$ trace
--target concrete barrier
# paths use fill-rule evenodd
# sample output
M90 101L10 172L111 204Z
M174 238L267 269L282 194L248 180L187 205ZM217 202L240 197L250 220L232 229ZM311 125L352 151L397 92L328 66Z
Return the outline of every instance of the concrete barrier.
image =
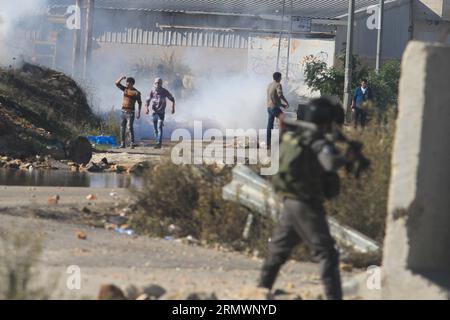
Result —
M402 63L402 74L400 84L399 111L392 163L392 172L389 196L387 226L383 257L382 276L382 299L448 299L450 292L450 90L450 47L438 44L411 42L406 49Z

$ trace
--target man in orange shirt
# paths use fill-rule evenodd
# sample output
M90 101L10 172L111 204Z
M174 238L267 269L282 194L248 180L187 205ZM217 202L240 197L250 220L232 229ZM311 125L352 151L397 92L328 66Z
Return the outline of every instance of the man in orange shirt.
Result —
M126 148L126 131L130 131L131 141L130 140L132 150L135 146L134 126L135 112L135 107L136 101L138 104L138 112L136 118L139 120L142 106L141 93L134 87L135 83L135 79L130 77L123 76L114 83L120 90L124 92L122 105L121 128L121 144L120 148ZM125 86L121 83L123 80L127 80Z

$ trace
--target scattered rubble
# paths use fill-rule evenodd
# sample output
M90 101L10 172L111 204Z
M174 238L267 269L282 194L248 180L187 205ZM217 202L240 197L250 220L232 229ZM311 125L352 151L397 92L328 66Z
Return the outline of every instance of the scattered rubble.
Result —
M128 286L125 291L114 285L110 284L101 286L98 296L98 300L176 300L185 301L194 300L198 301L205 300L220 300L215 292L186 290L182 290L173 292L168 292L161 286L154 284L144 287L139 288L133 285ZM255 287L246 286L234 292L229 293L233 300L303 300L303 295L308 299L323 299L318 292L302 291L301 295L298 293L281 289L277 289L272 292L268 289Z
M207 293L209 292L194 292L184 291L180 291L178 292L172 293L168 293L161 297L160 300L198 300L196 301L203 300L219 300L214 292Z
M78 230L76 233L77 238L80 240L87 240L87 234L85 232Z
M47 204L54 205L55 205L59 203L60 197L59 195L55 195L55 196L50 197L47 202L49 203Z
M98 294L97 299L100 300L127 300L125 295L121 289L114 285L108 284L110 285L102 285Z
M6 156L0 156L0 168L8 169L21 170L28 171L36 169L49 170L57 169L52 163L54 160L48 157L38 157L40 158L33 157L29 157L22 159L14 159L10 157Z
M97 196L93 194L90 194L85 198L89 201L93 201L97 200Z
M143 296L144 295L148 298L145 300L155 300L160 298L168 292L162 287L158 285L149 285L151 286L144 287L142 291ZM142 299L142 295L140 296Z

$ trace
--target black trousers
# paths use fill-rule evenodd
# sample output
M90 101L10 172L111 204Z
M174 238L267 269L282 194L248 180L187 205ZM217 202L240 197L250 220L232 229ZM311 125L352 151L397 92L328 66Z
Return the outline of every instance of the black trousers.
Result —
M365 127L367 118L367 112L364 110L360 108L355 108L353 114L354 128L356 129L359 123L362 129L363 128Z
M335 242L331 236L326 216L325 210L321 202L313 203L308 203L297 200L287 199L284 202L284 209L281 215L280 220L269 246L269 257L265 260L262 270L259 285L261 287L272 289L274 283L281 267L288 259L293 248L302 241L306 244L313 254L320 262L320 268L321 278L325 288L325 294L327 299L336 300L342 299L342 292L339 265L339 254L335 246Z

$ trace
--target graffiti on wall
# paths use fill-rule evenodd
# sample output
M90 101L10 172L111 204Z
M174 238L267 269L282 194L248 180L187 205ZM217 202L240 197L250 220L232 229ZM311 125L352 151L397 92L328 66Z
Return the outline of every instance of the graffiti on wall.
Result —
M282 38L280 45L280 53L279 68L284 77L289 79L289 90L294 91L299 95L308 96L310 94L304 83L304 64L302 63L305 57L312 55L332 66L334 61L335 44L333 39L322 39L294 38L291 40L289 61L289 73L287 78L286 76L288 65L288 51L289 43L287 38ZM248 75L263 76L269 79L274 71L276 70L279 40L277 37L257 36L252 36L249 41L248 58Z

